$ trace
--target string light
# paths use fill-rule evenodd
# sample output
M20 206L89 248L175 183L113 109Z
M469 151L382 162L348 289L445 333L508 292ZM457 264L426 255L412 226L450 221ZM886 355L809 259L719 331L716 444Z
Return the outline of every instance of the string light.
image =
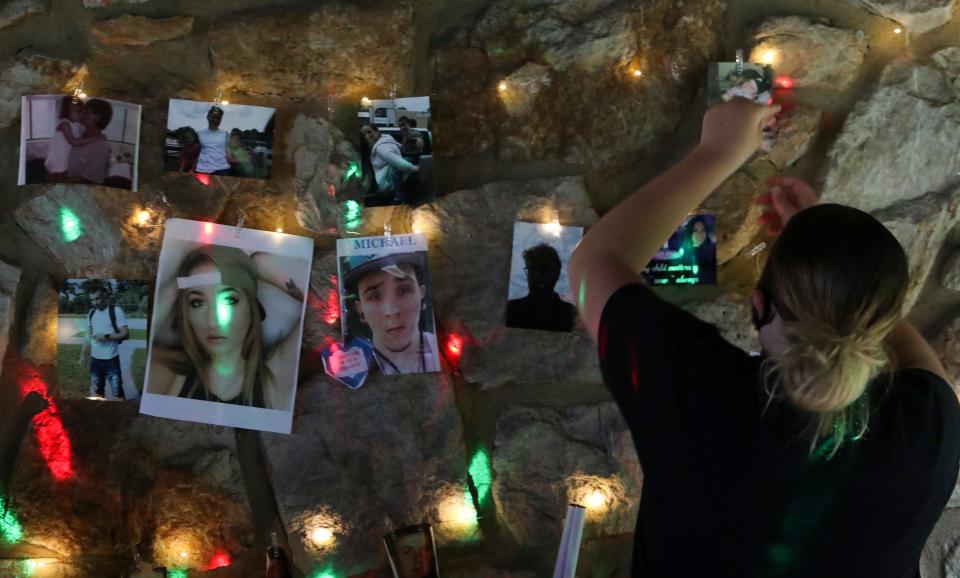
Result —
M231 558L228 552L224 550L217 550L203 571L208 571L224 567L230 566L232 562Z
M365 96L361 98L361 106L365 108L370 108L372 104L372 101L367 97Z
M606 495L598 489L596 489L587 495L584 501L587 508L591 510L598 510L604 508L607 502Z
M19 383L21 396L24 398L31 393L36 393L44 398L47 404L47 408L33 417L33 428L41 453L47 466L55 480L62 482L72 477L74 473L72 462L73 455L71 443L64 427L57 403L51 396L47 385L38 371L27 363L17 368L17 379ZM0 504L0 512L4 511Z
M475 532L477 525L477 513L469 493L468 491L463 494L452 494L438 504L438 511L441 518L441 522L447 525L447 530L457 535L458 539L467 539Z
M283 233L283 228L281 227L277 227L275 230L276 233Z
M559 237L562 231L562 226L560 225L558 212L553 210L551 222L545 223L541 225L541 226L545 232L555 237Z
M208 222L204 224L204 234L210 236L208 235L212 235L213 231L213 223L209 222Z
M788 76L780 76L775 79L775 85L781 88L789 89L794 87L795 82L792 77Z
M447 339L446 348L448 355L448 361L453 365L458 365L462 352L464 341L462 337L455 333L450 333Z
M75 88L73 92L73 96L74 100L82 99L86 99L88 95L83 90L84 86L84 82L85 81L81 80L79 86Z
M489 496L492 483L492 471L488 454L486 448L480 447L476 451L471 460L468 470L469 475L472 480L477 492L477 501L482 509Z
M900 34L904 31L903 30L900 26L896 27L893 30L894 33L899 35Z
M311 533L310 538L317 546L329 546L334 540L334 533L330 528L324 527L317 527Z
M638 69L633 69L632 74L635 78L639 78L643 76L643 74L642 70Z
M64 240L69 243L78 239L83 234L83 229L79 217L70 209L66 207L61 207L60 212L60 222L61 234Z
M22 526L15 515L10 509L2 496L0 496L0 542L7 544L17 544L23 537L23 530Z
M507 90L508 86L506 82L505 81L501 81L498 85L498 90L502 92Z
M151 216L150 210L145 209L141 209L137 215L137 219L140 225L144 225L150 220Z
M760 59L762 63L767 65L771 65L775 62L777 54L773 49L769 49L764 51L761 55Z

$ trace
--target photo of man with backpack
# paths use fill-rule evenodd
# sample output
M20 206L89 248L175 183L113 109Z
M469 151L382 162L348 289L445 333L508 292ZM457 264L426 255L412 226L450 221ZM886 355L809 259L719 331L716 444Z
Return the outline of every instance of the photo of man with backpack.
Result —
M146 320L148 285L142 282L105 279L69 279L61 287L58 310L58 370L61 392L68 397L86 397L90 399L123 400L136 399L143 380L146 352Z
M129 337L129 331L123 310L115 305L108 303L108 295L106 290L101 287L90 292L90 298L94 306L87 315L88 329L82 345L78 363L83 368L85 364L88 344L90 349L90 397L104 398L105 385L109 384L112 396L119 399L124 399L119 348L119 344Z

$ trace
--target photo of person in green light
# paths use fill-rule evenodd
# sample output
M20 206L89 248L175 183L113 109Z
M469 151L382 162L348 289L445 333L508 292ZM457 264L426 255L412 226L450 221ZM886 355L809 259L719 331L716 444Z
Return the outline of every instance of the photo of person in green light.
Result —
M148 391L182 398L273 409L288 409L291 404L292 384L284 367L291 363L289 342L298 340L299 313L304 296L297 283L277 266L279 255L263 252L248 253L242 249L211 244L198 246L187 252L176 268L173 288L160 297L166 302L157 304L164 309L153 344Z

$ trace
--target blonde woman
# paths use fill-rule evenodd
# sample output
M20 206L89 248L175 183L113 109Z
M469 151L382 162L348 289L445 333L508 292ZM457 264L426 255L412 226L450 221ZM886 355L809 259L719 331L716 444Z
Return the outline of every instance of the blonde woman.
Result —
M871 215L841 205L817 205L816 194L801 182L786 178L773 180L770 193L759 200L772 206L765 216L770 233L779 233L751 302L763 355L753 358L720 337L715 327L666 302L638 281L638 274L673 228L758 149L763 127L779 109L738 98L707 111L699 144L684 160L615 207L589 230L569 262L570 277L586 327L598 341L602 376L630 425L645 476L634 548L634 577L919 577L920 554L955 485L960 461L960 407L937 357L901 314L908 275L906 256L894 237Z
M160 301L162 309L151 361L150 389L156 393L192 399L273 409L287 410L292 404L292 383L275 375L296 363L295 347L288 347L287 341L297 338L295 330L303 295L275 264L282 258L265 252L249 255L241 249L216 245L202 245L188 252L179 262L176 273Z

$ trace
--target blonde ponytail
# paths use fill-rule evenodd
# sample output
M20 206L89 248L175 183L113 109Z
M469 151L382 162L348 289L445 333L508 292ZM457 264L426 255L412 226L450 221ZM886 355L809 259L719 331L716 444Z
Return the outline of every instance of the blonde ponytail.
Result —
M868 384L876 377L891 367L891 359L884 346L884 340L897 321L897 316L892 316L867 328L844 334L816 320L808 319L782 323L789 346L781 355L768 359L765 369L765 378L773 383L774 391L780 389L793 405L809 414L810 422L806 434L810 441L810 451L813 455L821 445L827 458L833 457L846 440L859 438L866 432L869 419L869 404L865 394Z
M809 417L805 436L810 442L810 455L832 457L846 443L863 435L867 430L870 409L869 384L880 374L892 368L893 364L884 340L901 317L909 275L906 255L896 238L874 217L860 210L836 204L820 204L801 211L792 217L774 244L758 285L772 302L780 319L787 347L765 361L762 370L770 400L780 395Z

